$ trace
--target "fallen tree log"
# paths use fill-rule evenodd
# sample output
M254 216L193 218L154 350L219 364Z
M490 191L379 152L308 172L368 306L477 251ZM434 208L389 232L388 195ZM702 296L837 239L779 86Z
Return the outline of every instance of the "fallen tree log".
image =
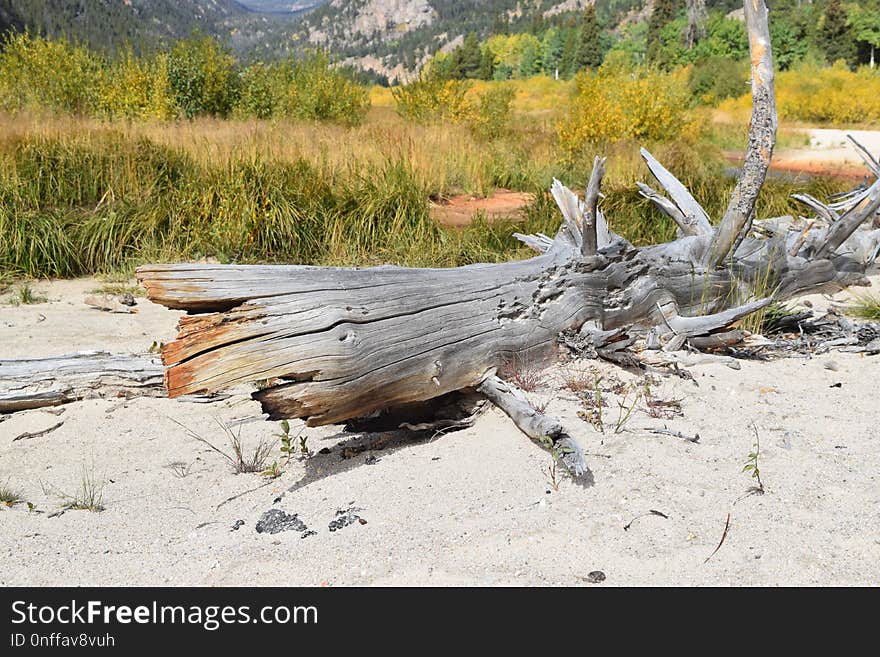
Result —
M0 413L9 413L24 410L53 406L88 398L108 398L146 396L164 396L166 392L163 384L164 368L157 356L112 354L100 351L85 351L52 358L1 360L0 365Z
M670 243L636 248L610 230L599 203L604 161L597 159L583 201L556 180L551 191L562 213L563 223L554 239L544 235L516 236L540 254L528 260L445 269L415 269L395 267L343 268L190 264L143 266L136 273L152 301L190 313L181 319L178 339L164 347L165 381L170 397L219 390L239 383L262 380L270 383L253 394L271 418L302 418L312 425L336 423L468 388L480 388L504 408L503 382L487 383L505 361L518 354L534 359L553 356L560 333L590 332L597 337L658 329L676 334L679 342L725 328L774 299L865 283L864 272L880 232L856 235L857 229L880 209L880 181L817 218L805 233L781 228L765 238L751 232L755 203L772 155L776 126L772 59L766 7L762 0L744 2L751 52L753 111L746 161L727 211L717 228L687 188L645 150L642 155L668 197L642 184L639 189L679 225L679 237ZM509 413L526 433L534 433L535 418L511 400Z

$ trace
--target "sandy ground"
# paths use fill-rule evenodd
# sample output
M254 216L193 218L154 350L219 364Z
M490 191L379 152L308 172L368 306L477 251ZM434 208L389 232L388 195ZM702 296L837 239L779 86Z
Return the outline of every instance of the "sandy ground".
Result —
M479 197L471 195L458 195L438 203L430 203L431 218L447 226L463 226L469 224L477 213L483 213L487 220L500 219L516 219L521 217L522 209L533 201L533 194L512 191L501 188L488 197Z
M425 440L401 440L343 459L345 446L368 444L376 438L341 435L339 427L306 430L313 458L292 461L281 477L266 485L257 474L234 475L222 457L188 435L178 422L225 448L217 422L260 412L244 391L216 404L197 404L164 399L90 400L68 405L60 417L40 410L15 414L0 423L0 482L19 490L37 509L31 513L24 504L0 509L0 585L376 585L536 585L588 585L589 572L603 571L606 585L669 585L880 584L880 438L877 433L880 357L834 353L807 359L744 363L738 372L718 363L692 367L698 385L673 376L654 388L655 397L680 399L684 416L660 421L637 409L621 433L599 433L577 416L579 401L559 384L557 367L533 397L561 417L588 453L594 483L583 487L561 476L555 491L548 474L550 456L523 436L503 414L491 408L470 429ZM140 299L138 315L112 315L85 307L81 295L97 284L84 280L35 284L49 301L21 307L0 300L0 357L49 356L80 349L145 350L153 340L171 339L178 315ZM79 487L84 475L102 486L104 512L68 511L50 518ZM297 515L313 534L298 530L271 535L254 531L258 518L270 508ZM760 434L760 470L767 494L746 495L754 480L741 470L754 444L752 421ZM277 423L257 422L243 425L241 437L248 446L277 432ZM644 432L643 428L665 426L701 437L698 443ZM338 510L353 508L364 521L329 531ZM584 360L571 368L598 367L607 377L633 378L613 367ZM22 432L43 429L61 420L64 426L43 437L13 441ZM730 512L727 538L711 560L704 562L718 544ZM606 420L614 425L618 409L607 408ZM228 497L257 489L225 504ZM828 301L814 296L817 307Z
M810 128L805 130L809 136L810 143L808 148L796 149L781 149L774 153L772 168L776 169L801 172L809 174L829 174L862 177L866 174L864 163L846 136L851 135L873 154L880 153L880 130L850 130Z

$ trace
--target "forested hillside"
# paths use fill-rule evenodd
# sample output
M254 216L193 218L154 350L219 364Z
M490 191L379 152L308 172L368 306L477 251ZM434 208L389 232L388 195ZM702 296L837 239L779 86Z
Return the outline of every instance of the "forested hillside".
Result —
M91 50L112 54L129 45L137 52L149 52L199 31L231 47L242 60L273 60L319 48L329 51L335 59L383 78L408 79L436 54L452 76L497 79L525 77L540 73L567 78L583 68L596 68L610 54L640 63L651 62L666 68L718 58L741 60L747 49L739 0L431 0L204 0L0 0L0 30L27 30L36 35L67 38L87 45ZM842 60L849 68L871 63L880 44L880 0L773 0L771 28L777 64L784 69L805 60L822 64Z
M230 37L230 20L241 19L250 13L248 9L234 0L0 0L0 16L0 20L19 28L27 27L32 33L54 37L64 36L88 44L91 48L108 52L128 43L138 50L148 49L158 44L181 38L196 30L222 38Z

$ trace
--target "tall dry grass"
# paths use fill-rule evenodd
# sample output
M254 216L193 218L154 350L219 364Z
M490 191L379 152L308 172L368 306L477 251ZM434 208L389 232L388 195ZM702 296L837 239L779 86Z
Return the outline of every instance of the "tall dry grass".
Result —
M363 124L353 127L283 120L107 121L66 116L0 115L0 273L19 276L70 276L130 268L147 260L170 261L211 258L224 262L284 262L345 265L391 263L418 266L446 266L523 257L530 253L511 237L513 231L554 233L560 217L546 191L553 176L578 189L589 176L590 158L562 158L556 131L557 114L522 114L497 138L485 140L464 125L410 123L387 107L373 107ZM614 229L638 244L672 238L675 228L636 192L634 182L651 180L633 140L606 145L604 152L609 158L602 203ZM734 181L727 173L716 146L692 141L652 144L655 155L686 182L713 217L721 216ZM534 200L516 220L491 223L478 218L465 229L444 228L430 218L429 203L458 193L489 194L499 186L534 193ZM777 179L769 181L758 204L761 216L797 211L787 195L804 189L819 197L840 189L840 184L814 179L805 185Z

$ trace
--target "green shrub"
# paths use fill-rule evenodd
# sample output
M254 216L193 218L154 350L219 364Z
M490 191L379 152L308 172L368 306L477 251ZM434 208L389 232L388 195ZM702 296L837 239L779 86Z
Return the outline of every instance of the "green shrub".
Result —
M301 59L272 64L257 63L248 67L241 75L241 90L237 108L237 115L264 118L284 116L304 120L314 120L330 122L351 126L362 123L370 106L369 94L366 88L356 83L344 71L333 67L328 55L321 51L314 51Z
M348 125L356 125L362 122L370 106L369 95L366 89L353 81L341 71L332 67L328 55L322 51L316 51L293 63L291 67L290 84L284 106L284 114L298 119L328 121Z
M748 83L749 75L748 66L745 62L724 58L716 57L699 62L691 67L688 84L692 96L700 103L714 106L726 98L737 97L748 91Z
M279 66L260 63L255 63L243 70L240 77L240 92L236 107L236 115L244 117L253 117L263 119L273 118L278 113L280 102L280 88L284 83Z
M112 61L106 62L83 47L63 40L33 38L26 34L12 34L0 44L0 109L15 110L32 109L95 115L104 118L148 119L169 120L181 115L191 118L201 115L227 117L234 111L240 117L268 118L281 116L305 120L328 121L350 126L362 123L370 107L369 93L343 70L334 66L327 54L321 51L311 52L302 59L270 64L253 64L240 73L232 53L213 38L198 35L177 42L170 51L138 58L130 47Z
M491 140L499 138L509 129L512 116L512 104L515 94L515 89L505 86L493 86L481 95L474 114L469 123L469 127L476 137L485 140Z
M227 116L234 105L238 89L238 77L234 58L231 53L211 37L197 35L179 42L172 48L168 60L168 77L176 98L176 103L187 118L199 115Z

